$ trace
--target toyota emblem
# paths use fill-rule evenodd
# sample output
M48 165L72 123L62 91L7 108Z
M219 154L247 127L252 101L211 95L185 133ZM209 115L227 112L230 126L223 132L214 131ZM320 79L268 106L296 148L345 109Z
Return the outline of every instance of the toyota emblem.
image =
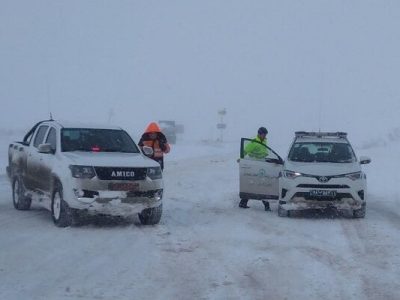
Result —
M330 179L328 177L322 176L318 178L319 181L324 183L328 181Z

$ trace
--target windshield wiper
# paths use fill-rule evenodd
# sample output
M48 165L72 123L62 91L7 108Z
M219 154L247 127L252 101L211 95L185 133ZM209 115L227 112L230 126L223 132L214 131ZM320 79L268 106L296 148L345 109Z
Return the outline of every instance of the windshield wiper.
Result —
M85 152L89 152L93 151L90 149L86 149L80 148L78 149L73 149L63 150L63 152L71 152L80 151Z
M335 162L340 163L349 163L353 161L348 159L346 160L338 160Z
M138 153L140 152L136 152L132 150L116 149L102 149L101 152L113 152L128 153Z

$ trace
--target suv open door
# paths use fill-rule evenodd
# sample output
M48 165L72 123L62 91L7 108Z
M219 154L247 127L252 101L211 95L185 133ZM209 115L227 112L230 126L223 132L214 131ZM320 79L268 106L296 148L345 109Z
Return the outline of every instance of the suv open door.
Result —
M252 139L242 138L241 141L239 166L240 172L240 188L239 195L241 199L256 199L260 200L269 199L278 199L279 195L278 181L279 175L282 170L283 160L276 152L267 146ZM262 147L266 147L267 156L259 159L257 159L245 154L244 148L250 143L257 143Z

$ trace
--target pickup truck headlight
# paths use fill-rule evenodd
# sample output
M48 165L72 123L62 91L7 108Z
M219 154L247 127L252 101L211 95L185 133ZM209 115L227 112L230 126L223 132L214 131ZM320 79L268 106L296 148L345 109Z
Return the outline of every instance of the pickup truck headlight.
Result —
M353 172L355 173L350 173L345 175L345 177L350 179L353 180L357 180L361 179L362 175L361 172Z
M160 167L149 167L151 168L147 168L147 175L150 179L154 180L157 179L161 179L162 177L162 172Z
M283 177L291 179L294 179L302 175L302 174L298 172L294 172L289 170L284 170L283 173Z
M94 177L96 175L93 167L91 166L72 165L69 166L69 167L74 178L81 178L90 179Z

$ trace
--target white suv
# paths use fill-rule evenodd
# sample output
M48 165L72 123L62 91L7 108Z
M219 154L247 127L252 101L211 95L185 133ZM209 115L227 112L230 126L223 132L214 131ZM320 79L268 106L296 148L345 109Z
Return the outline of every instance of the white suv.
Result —
M328 207L334 207L338 209L351 209L355 218L361 218L365 216L366 208L366 176L361 169L361 165L370 163L371 159L367 157L357 158L347 138L347 134L342 132L296 132L294 139L287 158L284 162L273 150L269 148L268 155L264 160L253 160L244 156L243 151L244 145L252 140L242 138L241 149L240 172L240 198L245 199L279 199L278 215L283 217L290 215L290 211L308 209L322 209Z
M332 133L308 132L296 132L296 136L292 144L279 181L279 187L280 195L278 212L280 216L288 216L291 210L315 208L324 208L331 206L341 209L352 209L354 218L361 218L365 216L366 208L366 176L361 169L361 165L370 163L371 159L367 157L362 157L358 160L347 138L347 134L342 132Z

